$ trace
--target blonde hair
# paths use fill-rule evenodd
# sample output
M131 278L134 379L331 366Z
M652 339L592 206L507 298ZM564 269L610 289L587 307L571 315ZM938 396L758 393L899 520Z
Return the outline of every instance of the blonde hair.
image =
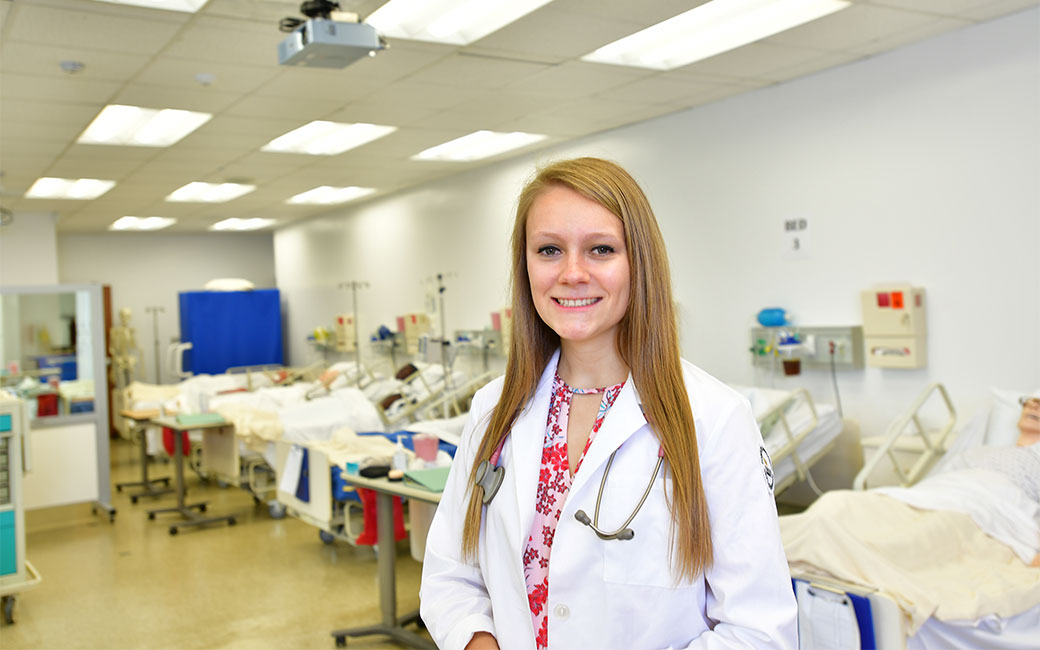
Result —
M512 333L503 389L476 454L470 475L482 461L487 460L506 436L521 409L532 398L547 363L560 343L558 335L541 320L534 306L526 264L526 230L528 214L537 196L551 187L564 186L603 206L622 221L630 270L630 302L618 328L616 344L620 357L629 367L645 413L654 430L672 474L672 490L666 495L671 516L671 539L677 579L693 579L711 565L712 549L708 511L702 485L694 422L681 367L676 316L672 300L669 265L662 235L647 199L635 180L616 163L596 158L579 158L556 162L542 168L520 193L512 236ZM482 487L473 484L470 493L463 533L463 556L476 557L482 513Z

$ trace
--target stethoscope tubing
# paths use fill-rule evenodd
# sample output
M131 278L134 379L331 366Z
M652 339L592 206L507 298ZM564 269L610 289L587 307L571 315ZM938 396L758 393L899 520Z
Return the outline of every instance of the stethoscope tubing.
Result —
M575 518L581 523L593 530L597 536L604 540L616 539L622 541L632 539L635 533L629 526L643 506L651 491L659 473L664 460L663 450L659 447L657 461L652 475L639 501L627 519L617 530L610 533L599 528L599 519L601 504L607 478L618 449L612 451L602 476L597 495L593 519L590 521L587 514L581 508L575 512ZM490 504L496 495L504 479L504 468L498 463L507 437L503 437L489 459L481 462L475 471L474 483L483 487L482 501L485 506Z

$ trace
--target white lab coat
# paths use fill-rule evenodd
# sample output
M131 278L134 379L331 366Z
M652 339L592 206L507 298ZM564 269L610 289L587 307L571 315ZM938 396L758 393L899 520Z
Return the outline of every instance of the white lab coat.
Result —
M761 437L747 400L708 374L684 361L683 370L695 421L702 476L709 510L714 551L713 565L700 578L677 585L669 563L671 519L663 491L668 474L663 471L632 524L634 540L602 540L573 516L581 508L592 518L603 472L610 453L619 449L607 480L600 512L600 528L613 531L630 515L652 474L660 448L641 411L631 376L615 401L573 481L554 538L549 566L548 627L550 649L645 650L664 648L791 648L797 645L797 607L780 538L775 505L760 455ZM441 500L427 537L421 589L421 615L438 646L446 650L463 649L476 631L492 632L503 650L535 648L534 632L525 583L522 557L534 516L537 484L557 353L548 364L533 397L516 421L499 458L506 475L497 496L484 510L476 566L461 559L461 540L472 462L502 388L501 377L477 393Z

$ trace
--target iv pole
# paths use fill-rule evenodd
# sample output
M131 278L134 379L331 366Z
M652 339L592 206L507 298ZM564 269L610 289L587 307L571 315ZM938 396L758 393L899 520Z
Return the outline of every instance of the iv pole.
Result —
M359 326L357 306L357 292L358 288L369 288L369 283L360 281L351 281L341 282L338 286L339 289L350 288L352 292L352 312L354 323L354 335L355 353L357 373L357 380L359 387L362 377L362 372L360 355L361 349L359 339Z
M161 384L160 375L160 347L158 329L158 313L164 312L163 306L149 306L145 308L145 312L152 313L153 319L153 333L154 347L155 369L155 380L156 384Z

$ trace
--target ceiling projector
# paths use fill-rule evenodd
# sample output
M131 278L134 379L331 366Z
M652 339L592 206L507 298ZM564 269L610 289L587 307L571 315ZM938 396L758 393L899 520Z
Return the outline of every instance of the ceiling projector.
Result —
M279 64L284 65L329 68L344 68L362 58L373 55L387 47L385 40L380 37L372 26L353 20L335 20L340 15L338 2L327 0L306 0L299 9L308 19L285 18L280 21L280 29L291 33L278 46Z
M377 51L387 48L373 26L362 23L345 23L319 18L311 18L300 25L284 40L278 44L278 63L285 65L297 65L315 68L344 68L354 62L367 56L375 56Z

